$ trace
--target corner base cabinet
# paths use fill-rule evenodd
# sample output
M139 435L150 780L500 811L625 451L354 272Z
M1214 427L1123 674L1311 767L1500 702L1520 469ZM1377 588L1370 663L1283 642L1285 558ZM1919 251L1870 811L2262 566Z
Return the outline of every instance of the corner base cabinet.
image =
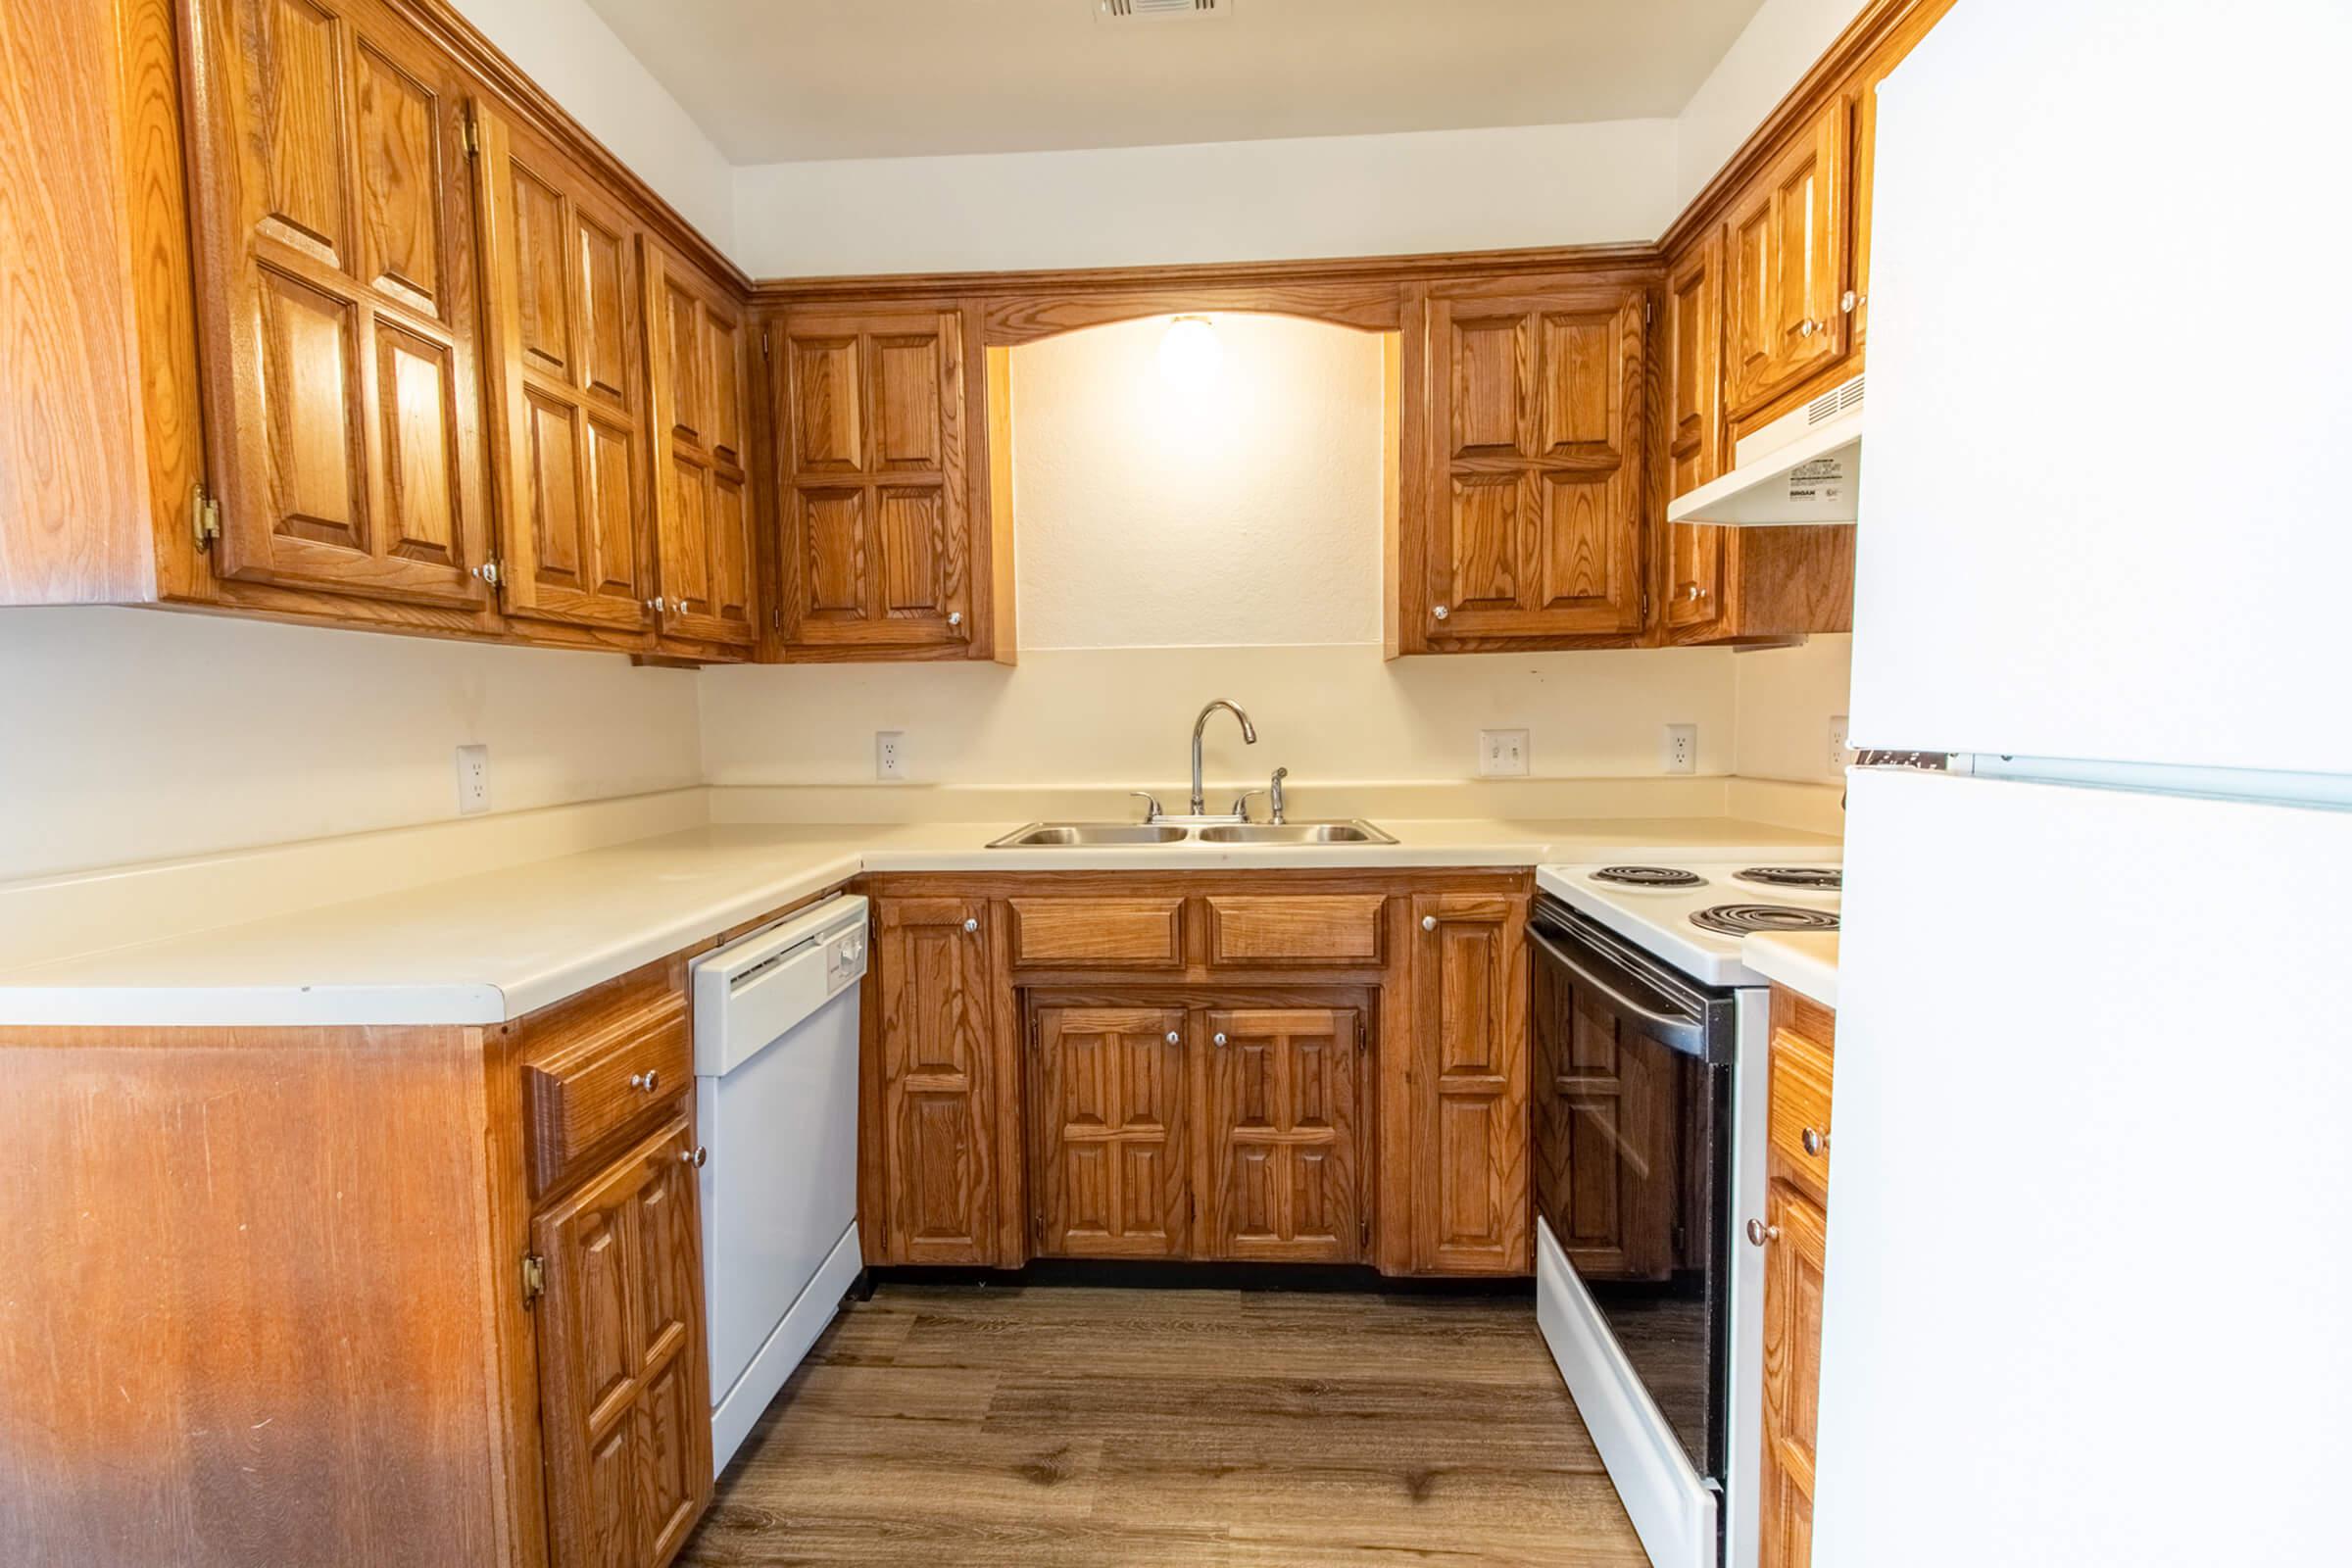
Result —
M1108 872L994 876L886 874L868 880L879 931L867 996L860 1172L861 1228L868 1261L1018 1267L1033 1257L1372 1264L1391 1274L1522 1274L1531 1266L1524 937L1526 872Z

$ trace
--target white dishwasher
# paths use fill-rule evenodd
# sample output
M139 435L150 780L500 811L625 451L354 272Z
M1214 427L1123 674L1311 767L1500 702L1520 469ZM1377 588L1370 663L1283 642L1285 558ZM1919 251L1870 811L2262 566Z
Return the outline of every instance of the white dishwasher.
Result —
M836 1311L861 1267L856 1208L859 979L866 969L867 900L842 895L705 956L693 969L698 1128L710 1156L700 1174L715 1471L721 1470Z

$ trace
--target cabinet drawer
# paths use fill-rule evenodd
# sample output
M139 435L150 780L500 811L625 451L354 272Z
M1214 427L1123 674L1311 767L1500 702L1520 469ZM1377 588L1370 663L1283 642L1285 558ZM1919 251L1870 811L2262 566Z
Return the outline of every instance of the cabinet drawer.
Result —
M1769 1115L1769 1145L1784 1161L1791 1177L1811 1189L1814 1198L1826 1201L1830 1150L1833 1058L1811 1042L1786 1030L1776 1030L1771 1045Z
M1236 896L1207 898L1209 963L1226 966L1316 964L1320 965L1370 966L1382 962L1384 894L1338 896Z
M582 1157L642 1120L674 1109L680 1094L692 1087L692 1043L684 996L668 992L619 1015L607 1026L531 1060L522 1067L530 1138L529 1160L534 1195L548 1192L578 1171Z
M1011 961L1013 965L1123 969L1180 969L1184 961L1181 897L1114 899L1069 898L1018 898L1007 901L1011 918Z

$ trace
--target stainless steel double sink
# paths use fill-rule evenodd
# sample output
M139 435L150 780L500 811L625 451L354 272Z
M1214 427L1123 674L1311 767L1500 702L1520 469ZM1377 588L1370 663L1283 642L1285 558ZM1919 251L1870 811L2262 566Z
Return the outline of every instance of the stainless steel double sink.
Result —
M1394 845L1396 840L1372 824L1359 820L1266 823L1169 824L1035 822L991 842L987 848L1082 848L1169 845L1187 843L1217 845Z

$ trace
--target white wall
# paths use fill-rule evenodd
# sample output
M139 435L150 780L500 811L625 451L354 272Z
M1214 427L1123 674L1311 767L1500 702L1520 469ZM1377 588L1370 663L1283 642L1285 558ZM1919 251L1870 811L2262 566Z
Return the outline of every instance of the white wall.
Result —
M733 168L684 109L583 0L452 0L455 7L581 123L721 251L735 256Z
M1734 770L1742 776L1807 782L1838 782L1843 771L1832 766L1829 740L1831 718L1847 713L1852 637L1845 634L1816 635L1801 647L1744 652L1734 659L1736 747Z
M1255 644L1378 643L1383 484L1383 360L1381 336L1290 318L1223 314L1213 318L1216 364L1197 381L1170 377L1158 361L1169 318L1154 318L1062 335L1011 353L1014 509L1021 650Z
M1654 239L1672 218L1677 127L1667 120L1025 154L791 163L737 169L734 222L744 266L759 276L1104 266L1367 255Z
M1677 145L1671 206L1680 213L1863 9L1864 0L1766 0L1674 122Z
M516 649L125 609L14 609L0 614L0 879L455 818L455 746L488 744L494 812L694 784L699 778L695 677L690 672L633 668L623 656Z

